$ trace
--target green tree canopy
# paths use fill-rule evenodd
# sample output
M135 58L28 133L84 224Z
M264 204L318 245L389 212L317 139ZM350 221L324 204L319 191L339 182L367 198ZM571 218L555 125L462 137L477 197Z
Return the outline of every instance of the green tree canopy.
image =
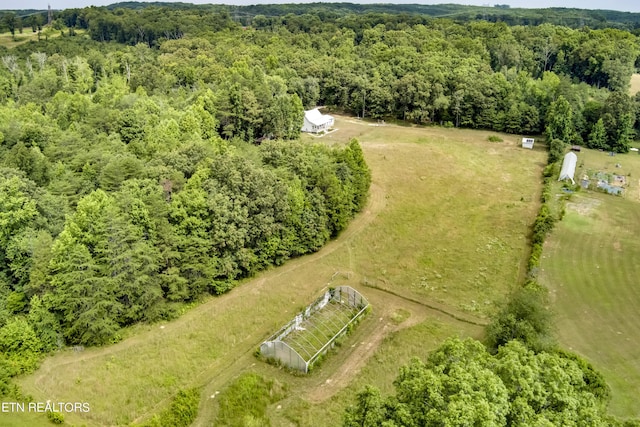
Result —
M375 388L369 387L357 395L357 403L346 410L343 426L347 427L364 426L368 427L465 425L486 426L617 425L605 412L609 397L608 388L601 375L597 374L590 365L577 357L560 351L534 353L517 340L507 343L492 357L482 344L471 339L462 340L455 338L447 341L429 356L426 362L415 359L408 365L401 368L398 376L394 382L395 394L385 398Z

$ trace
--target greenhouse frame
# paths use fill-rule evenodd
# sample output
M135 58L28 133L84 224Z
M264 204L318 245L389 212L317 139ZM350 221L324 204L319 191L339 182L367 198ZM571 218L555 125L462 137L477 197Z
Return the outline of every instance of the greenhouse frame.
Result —
M337 339L345 334L366 312L369 307L368 301L356 290L348 286L342 286L331 288L283 327L260 345L260 355L271 361L283 364L289 368L307 373L312 366L334 345Z

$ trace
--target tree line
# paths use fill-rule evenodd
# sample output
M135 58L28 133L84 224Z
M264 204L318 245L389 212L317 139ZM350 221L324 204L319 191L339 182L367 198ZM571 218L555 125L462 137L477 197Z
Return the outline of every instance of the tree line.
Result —
M489 129L520 134L546 134L549 124L560 119L558 110L570 115L571 132L564 133L568 143L624 152L640 128L638 98L628 97L629 82L639 55L637 36L625 30L609 28L595 30L587 28L576 29L547 23L536 26L510 26L503 22L471 21L426 18L416 15L369 13L362 15L330 13L323 14L256 15L248 28L237 25L228 9L207 10L196 8L178 9L149 7L138 10L94 8L65 10L58 18L74 28L85 28L91 40L117 42L132 46L115 48L112 43L89 44L86 39L76 42L93 52L87 60L96 81L104 75L121 74L133 90L141 86L148 93L166 94L176 89L187 90L206 85L216 92L220 124L225 137L238 133L244 138L261 138L282 127L270 124L264 115L274 109L286 110L289 96L297 95L303 106L328 105L356 115L374 118L409 120L417 123ZM70 50L64 55L74 57L68 42L37 47L53 55L57 49ZM562 97L569 103L569 109L559 110L550 107ZM269 102L281 105L268 107Z

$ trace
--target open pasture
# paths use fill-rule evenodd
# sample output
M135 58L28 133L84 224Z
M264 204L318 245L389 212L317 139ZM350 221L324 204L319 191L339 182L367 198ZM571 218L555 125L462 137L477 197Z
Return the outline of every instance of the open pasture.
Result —
M390 125L378 126L338 115L336 123L337 131L322 138L302 137L308 141L343 144L354 136L361 142L373 179L368 205L339 237L314 254L289 261L284 266L264 271L223 296L208 299L171 323L135 326L120 344L80 352L66 351L47 359L37 372L20 380L24 390L38 400L91 402L90 414L66 417L71 423L92 425L125 425L141 422L164 409L178 389L203 388L197 426L211 426L217 411L215 396L243 372L254 371L287 386L288 397L267 410L275 425L334 426L358 389L368 382L388 392L400 363L407 363L412 355L423 357L451 334L480 337L483 325L523 274L528 251L526 237L539 207L541 172L547 156L542 146L529 151L519 147L520 136L501 135L505 142L488 142L490 132ZM372 311L332 356L308 376L294 376L279 368L260 362L252 355L260 343L309 303L326 286L350 285L364 294L372 306Z
M353 119L341 119L337 124L339 131L322 139L328 143L337 138L358 138L362 144L376 184L385 189L386 208L381 212L374 226L358 236L350 247L349 258L368 285L400 292L434 304L440 304L484 318L494 311L496 305L526 271L528 228L537 214L542 169L546 161L546 151L539 143L534 150L521 149L519 135L500 135L504 142L490 142L486 139L495 132L390 125L382 126Z
M39 41L44 42L49 38L61 37L61 32L45 26L40 33L40 41L37 32L33 32L30 27L28 28L24 27L23 33L16 32L15 37L14 37L8 32L0 33L0 45L8 48L12 48L31 41L37 42ZM76 30L76 36L80 36L84 34L84 30Z
M578 162L584 168L622 172L630 178L630 186L623 198L594 192L582 192L575 194L567 204L565 217L556 226L545 246L541 266L541 282L550 289L556 314L560 341L565 347L582 355L604 374L613 391L611 410L616 416L635 417L640 415L637 397L640 393L640 316L638 309L640 290L638 279L640 275L640 240L640 204L638 180L640 176L640 156L634 153L610 157L605 153L584 149L578 156ZM622 167L617 169L614 163L619 163Z

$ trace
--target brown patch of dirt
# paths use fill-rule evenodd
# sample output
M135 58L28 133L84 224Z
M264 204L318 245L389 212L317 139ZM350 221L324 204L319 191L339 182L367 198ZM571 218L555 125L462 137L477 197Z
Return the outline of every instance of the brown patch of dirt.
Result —
M583 197L585 198L581 198L579 202L568 202L566 205L567 210L571 210L585 216L589 215L592 211L602 203L600 200L591 198Z

